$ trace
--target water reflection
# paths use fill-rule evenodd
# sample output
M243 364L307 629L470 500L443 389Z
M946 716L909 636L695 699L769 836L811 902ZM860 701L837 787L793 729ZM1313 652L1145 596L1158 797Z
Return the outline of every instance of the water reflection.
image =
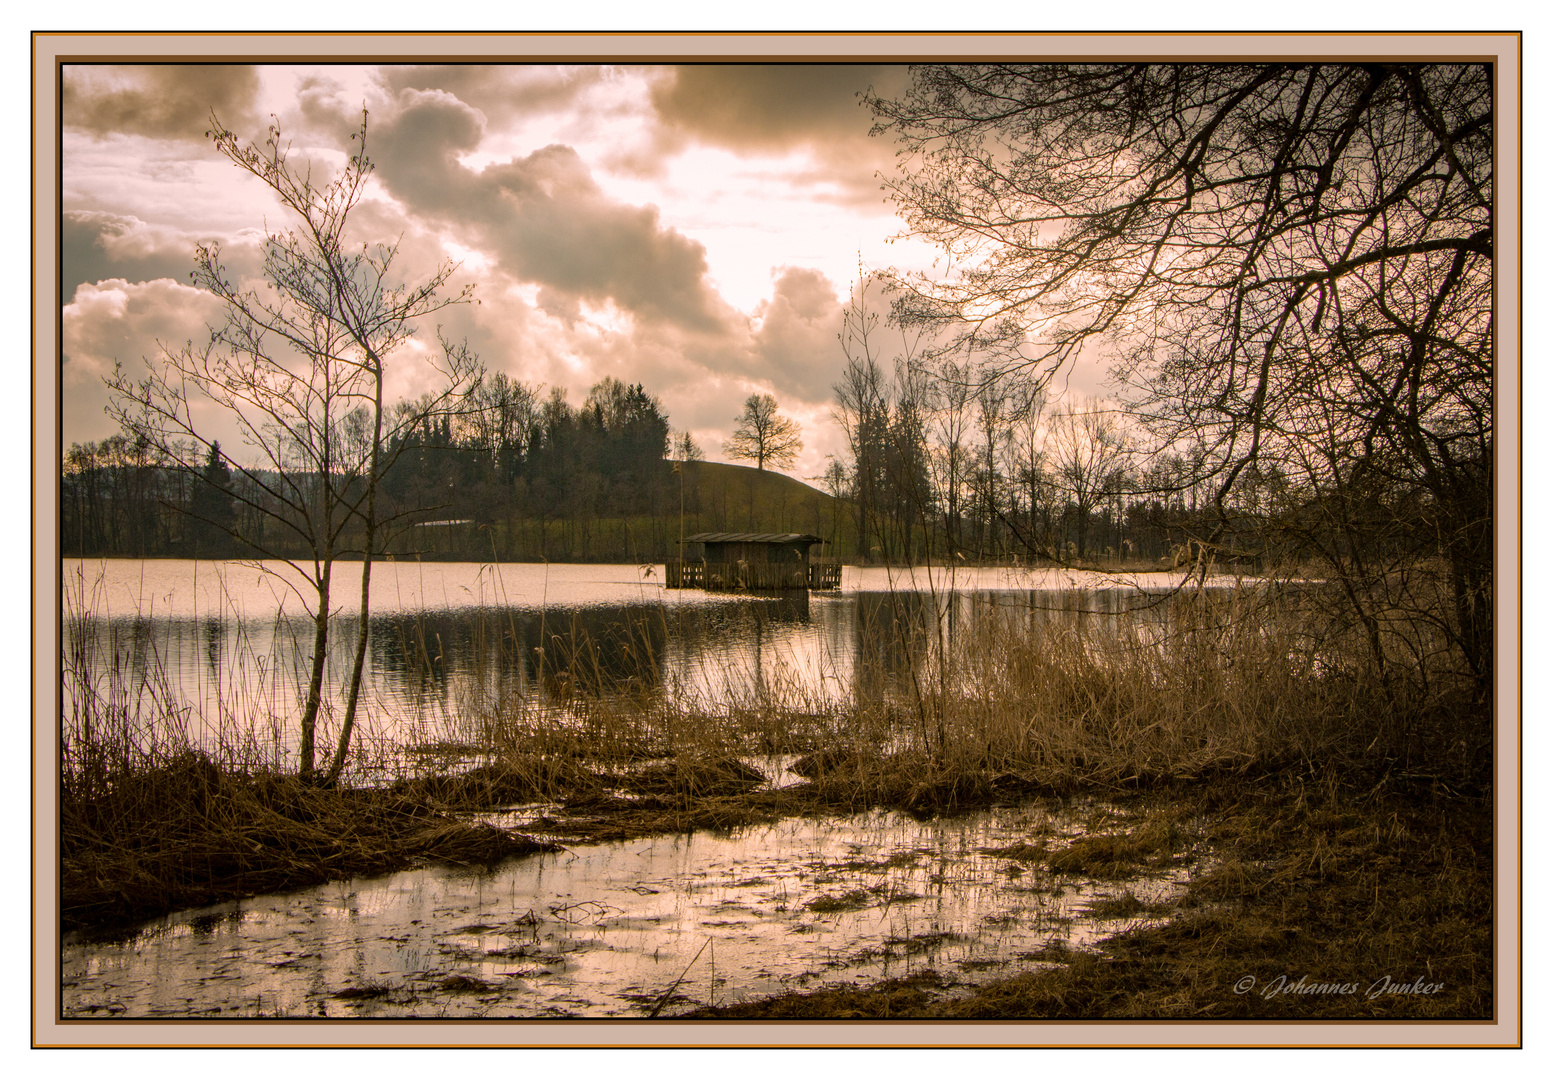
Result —
M1165 916L1191 864L1150 868L1128 881L1102 883L1054 872L1003 854L1010 845L1037 842L1058 848L1099 821L1125 825L1108 807L1032 804L927 821L892 812L788 820L724 833L669 834L510 860L484 873L435 867L272 894L151 921L127 939L104 941L73 933L62 944L62 1010L67 1017L109 1016L646 1017L662 1004L663 1014L834 983L855 985L931 968L967 986L1039 960L1043 950L1088 949L1097 939ZM1097 914L1093 903L1125 896L1150 912L1125 916Z
M963 572L948 580L903 580L885 571L854 571L839 592L736 595L662 589L652 567L421 565L385 564L375 576L362 723L365 738L428 734L512 702L552 708L581 696L627 696L647 702L666 699L712 710L780 704L819 711L853 702L904 699L913 694L913 679L932 678L934 660L971 635L1006 633L1056 620L1127 621L1132 628L1163 622L1163 613L1140 588L1052 573ZM155 564L109 561L68 563L66 604L64 709L67 721L89 694L129 715L137 709L181 718L191 738L259 739L286 750L311 669L312 621L267 568L162 560ZM336 618L326 661L325 732L341 711L357 638L357 622Z

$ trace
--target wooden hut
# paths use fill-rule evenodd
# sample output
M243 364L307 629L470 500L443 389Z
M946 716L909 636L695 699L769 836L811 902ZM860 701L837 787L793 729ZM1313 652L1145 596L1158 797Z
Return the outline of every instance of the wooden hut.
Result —
M687 545L701 545L700 558L683 551L681 559L667 561L665 580L667 588L702 588L711 591L755 591L838 588L840 583L840 566L831 561L810 558L810 546L824 542L822 538L811 534L719 532L694 534L682 542Z

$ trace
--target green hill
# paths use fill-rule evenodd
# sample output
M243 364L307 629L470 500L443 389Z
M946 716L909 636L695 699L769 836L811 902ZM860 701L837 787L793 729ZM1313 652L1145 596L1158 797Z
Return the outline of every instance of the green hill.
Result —
M482 525L468 518L405 531L391 546L396 555L438 559L581 562L655 563L679 555L679 537L707 531L812 533L828 541L821 553L850 559L855 545L850 502L836 499L793 477L745 466L692 461L649 492L650 512L624 516L583 512L544 519L529 515L496 516Z
M832 554L837 540L846 548L850 505L791 476L746 466L702 461L684 463L685 536L702 531L803 532L821 536L831 543Z

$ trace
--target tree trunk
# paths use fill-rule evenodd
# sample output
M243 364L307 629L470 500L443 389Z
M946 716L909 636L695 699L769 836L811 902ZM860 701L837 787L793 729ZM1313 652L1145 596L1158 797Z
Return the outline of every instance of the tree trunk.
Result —
M358 634L345 715L337 745L328 772L323 781L327 786L335 783L342 770L347 755L357 711L369 630L369 594L372 560L373 529L369 527L365 552L363 558ZM369 504L373 496L369 493Z
M1492 525L1485 499L1473 500L1464 498L1466 512L1448 516L1447 542L1443 546L1449 569L1449 580L1460 649L1474 679L1485 692L1490 688L1493 669L1493 570Z
M327 652L331 561L324 563L323 574L317 585L318 601L315 623L314 649L308 692L300 727L299 758L299 774L305 778L310 777L314 770L315 735L316 723L320 707Z
M376 519L376 498L379 481L380 451L382 440L382 370L379 362L374 370L376 381L373 436L369 451L371 455L367 484L361 585L358 620L358 633L345 715L338 742L324 783L333 785L341 773L348 751L358 706L370 625L370 583L375 543Z

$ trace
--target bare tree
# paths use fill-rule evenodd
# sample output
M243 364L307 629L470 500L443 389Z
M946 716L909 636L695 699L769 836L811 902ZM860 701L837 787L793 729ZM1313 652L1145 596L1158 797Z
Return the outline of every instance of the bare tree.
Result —
M1413 543L1406 560L1363 570L1341 553L1330 571L1353 584L1355 612L1364 620L1391 600L1398 565L1419 572L1443 556L1454 615L1442 625L1484 692L1491 668L1492 444L1493 71L1487 64L1343 63L958 65L914 67L911 88L897 100L869 96L877 131L902 141L901 170L887 185L913 232L946 248L958 272L944 277L896 276L895 319L939 330L949 346L987 354L1004 371L1024 369L1047 381L1085 346L1109 342L1137 391L1134 404L1162 446L1198 446L1217 536L1236 527L1229 502L1242 474L1261 461L1305 476L1307 499L1350 537L1329 553Z
M1000 515L999 495L1002 481L998 468L1000 446L1007 443L1010 432L1004 415L1009 402L1010 391L1003 381L996 378L983 379L976 393L978 432L982 439L980 467L977 471L977 486L981 489L984 530L981 546L983 559L995 555L995 527Z
M212 458L237 477L232 497L275 526L235 537L262 555L285 562L307 590L288 578L315 623L312 663L299 734L299 770L314 775L316 726L323 694L335 560L346 554L361 556L358 633L344 718L324 782L334 782L343 766L357 712L368 633L370 573L384 524L376 500L395 434L459 399L475 380L477 364L466 348L444 340L430 362L443 375L443 389L392 415L384 407L385 365L426 315L471 300L470 288L448 296L443 291L456 267L446 262L419 283L400 284L393 269L398 244L359 245L346 235L349 216L362 197L373 168L366 154L367 116L364 110L353 150L337 176L316 182L309 164L294 161L277 122L262 146L246 143L213 116L210 137L219 153L266 184L289 213L292 227L265 232L262 290L234 280L216 243L197 246L192 281L222 301L227 319L203 342L163 348L147 379L135 380L121 366L110 380L110 414L193 476L213 470ZM203 421L210 403L240 431L254 460L244 460L218 444ZM289 554L299 543L306 556Z
M946 535L955 555L963 545L963 497L967 477L971 470L967 440L972 422L970 408L975 392L974 379L969 365L947 358L937 368L936 392L934 396L933 425L939 443L932 456Z
M489 454L493 465L506 480L512 480L518 462L526 451L529 432L538 414L540 387L532 387L500 371L480 379L471 391L458 424L461 443L481 449Z
M1010 525L1030 555L1056 556L1056 544L1051 534L1053 485L1048 474L1047 429L1045 420L1046 398L1044 392L1032 383L1025 382L1014 386L1011 398L1008 449L1011 482L1025 502L1025 517L1022 523Z
M732 436L725 444L725 451L731 458L756 461L758 469L763 470L768 462L779 468L791 468L803 446L798 423L778 413L777 400L771 394L751 394L747 399Z
M1091 515L1111 494L1126 455L1125 440L1115 411L1090 398L1079 409L1053 417L1049 446L1059 488L1068 498L1074 511L1078 555L1083 558L1087 552Z
M843 315L843 330L838 336L846 363L839 381L832 387L836 397L832 415L845 434L852 457L852 494L859 558L866 563L874 548L869 542L871 523L882 547L887 541L878 528L879 509L886 485L885 462L891 408L890 389L877 355L877 314L867 309L866 295L870 279L863 277Z

